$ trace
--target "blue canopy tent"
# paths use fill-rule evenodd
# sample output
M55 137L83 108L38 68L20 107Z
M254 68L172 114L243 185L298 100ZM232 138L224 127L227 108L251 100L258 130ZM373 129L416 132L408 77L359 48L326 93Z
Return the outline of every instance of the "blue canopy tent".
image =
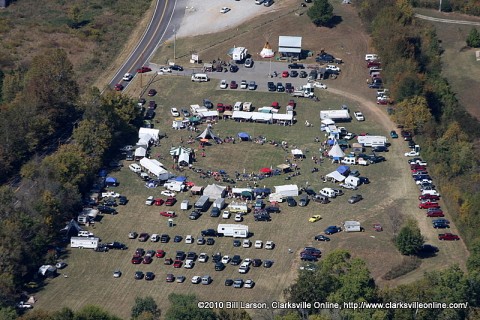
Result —
M245 132L240 132L239 134L238 132L238 137L243 141L247 141L251 140L251 138L249 134Z
M329 146L333 146L335 144L335 140L333 139L328 139L327 142Z
M347 176L349 174L350 170L349 166L339 166L336 171L345 176Z
M184 182L187 180L187 177L183 176L178 176L180 177L176 177L175 180L175 181Z
M112 177L107 177L105 180L106 185L108 186L112 186L114 187L119 185L118 180L116 178Z

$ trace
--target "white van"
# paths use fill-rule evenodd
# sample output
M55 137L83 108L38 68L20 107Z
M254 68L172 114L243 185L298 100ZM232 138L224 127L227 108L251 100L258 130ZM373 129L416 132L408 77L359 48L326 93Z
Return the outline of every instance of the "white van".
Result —
M78 232L78 237L94 237L94 234L90 232L85 230L82 230Z
M192 74L191 79L191 81L196 82L208 82L209 80L207 74L197 73L196 74Z
M137 163L133 163L129 165L129 169L134 172L137 173L141 172L142 170L140 166L141 165L135 164Z
M335 198L336 196L336 192L331 188L323 188L319 193L324 196L331 198Z
M376 54L366 54L365 56L365 60L368 61L378 60L378 55Z
M243 103L241 102L236 102L234 105L234 106L233 110L236 111L241 111L243 107Z
M341 163L344 164L351 165L355 165L356 163L356 159L352 157L347 157L343 159L342 158Z

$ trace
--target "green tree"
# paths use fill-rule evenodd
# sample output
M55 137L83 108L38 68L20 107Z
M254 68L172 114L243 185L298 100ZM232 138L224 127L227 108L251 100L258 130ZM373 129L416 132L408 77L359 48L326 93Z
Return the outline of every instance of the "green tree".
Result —
M395 239L395 243L397 247L401 254L406 255L410 255L418 253L424 243L424 239L419 229L415 220L409 220L405 226L401 229L398 235Z
M3 307L5 308L0 308L0 320L12 320L17 318L17 314L14 308L10 307Z
M467 46L474 48L479 48L480 46L480 34L476 28L474 27L473 26L469 33L466 40Z
M91 306L86 306L81 309L75 313L75 315L74 320L121 320L121 319L117 317L110 314L101 308L97 306L95 306L89 305Z
M327 26L331 21L333 17L333 7L328 0L314 0L313 6L310 7L307 12L308 16L316 26Z
M168 298L172 306L167 310L165 319L170 320L176 320L180 319L185 320L194 320L198 319L207 320L216 320L216 314L210 309L202 309L198 308L197 303L198 301L195 295L191 294L186 295L170 293Z
M144 297L146 298L138 297L135 298L135 303L131 311L131 316L133 320L136 320L140 318L145 319L147 317L152 320L159 319L160 315L160 310L157 305L155 301L151 296Z
M424 127L427 122L431 121L432 117L425 97L421 96L415 96L405 100L397 104L395 110L394 119L398 124L403 125L406 130L411 130L416 133L421 133Z

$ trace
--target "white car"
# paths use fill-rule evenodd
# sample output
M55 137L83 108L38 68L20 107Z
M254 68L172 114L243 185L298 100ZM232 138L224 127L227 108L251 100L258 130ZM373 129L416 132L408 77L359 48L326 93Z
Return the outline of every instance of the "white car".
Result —
M340 72L340 68L338 66L332 65L327 65L326 68L326 70L330 70Z
M273 249L275 245L273 242L274 241L267 241L265 244L265 249L269 250L273 250Z
M177 108L172 107L170 111L172 116L177 117L181 116L180 115L177 109Z
M324 84L320 82L316 82L312 85L316 88L325 89L327 89L327 86Z
M120 278L122 274L122 272L118 269L113 272L113 277L116 278Z
M176 193L172 191L166 190L165 190L161 192L161 195L164 195L168 197L175 197L176 195Z
M260 249L263 247L263 243L262 240L256 240L255 243L255 248Z
M413 150L404 154L406 157L414 157L419 156L419 153Z
M226 255L222 257L221 261L222 263L227 264L230 262L231 258L227 255Z
M228 87L228 82L225 80L221 80L220 87L222 89L227 89Z
M208 255L205 253L200 253L200 255L198 257L198 261L202 263L203 263L207 262L208 258Z
M355 117L357 121L364 121L365 119L362 113L357 111L358 112L354 112L354 117Z
M188 244L192 244L194 241L193 237L191 236L193 235L187 235L185 238L185 243Z
M248 85L247 81L245 80L241 80L240 88L243 89L247 89Z
M222 215L222 218L225 219L229 219L230 217L230 212L228 211L224 211Z
M30 309L34 307L31 304L23 302L22 300L21 302L19 302L16 306L16 308L21 309Z
M253 280L249 279L247 279L244 284L244 287L247 288L253 288L255 284L255 282Z
M153 196L149 196L145 202L145 204L150 206L153 205L153 204L155 201Z
M220 11L220 13L226 13L230 11L231 9L227 7L222 7Z
M242 222L243 220L242 214L238 213L235 215L235 222Z
M125 81L131 81L133 77L133 75L129 73L126 73L123 77L122 79Z
M251 241L247 239L246 239L244 240L243 241L243 245L242 243L243 248L249 248L251 245Z
M189 259L185 261L184 268L188 269L192 269L194 264L193 260Z
M164 67L160 67L159 71L165 73L170 73L172 72L171 68L167 66L162 66Z
M110 191L102 193L102 198L107 198L109 197L116 198L120 197L120 194L113 191Z
M201 281L201 277L199 276L193 276L191 280L192 283L195 284L199 284Z

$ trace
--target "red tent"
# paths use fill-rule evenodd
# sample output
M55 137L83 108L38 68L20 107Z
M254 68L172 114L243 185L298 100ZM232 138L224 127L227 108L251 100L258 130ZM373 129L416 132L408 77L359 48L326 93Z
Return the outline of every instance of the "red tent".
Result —
M273 171L269 168L266 167L259 170L261 173L270 173Z

